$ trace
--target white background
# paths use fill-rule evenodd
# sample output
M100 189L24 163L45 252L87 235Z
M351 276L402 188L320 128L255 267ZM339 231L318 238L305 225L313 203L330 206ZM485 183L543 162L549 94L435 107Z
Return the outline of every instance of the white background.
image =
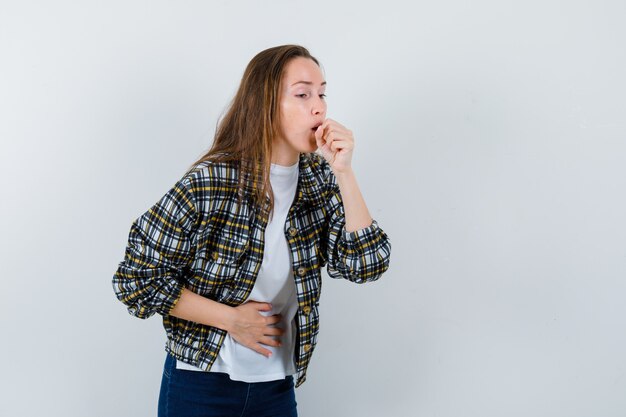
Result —
M626 196L626 81L626 2L593 0L377 2L353 1L262 1L0 1L0 98L1 274L0 416L155 416L164 356L165 335L158 315L144 321L132 317L114 295L110 280L123 255L131 222L159 199L211 143L218 118L233 95L247 62L262 49L286 43L303 44L322 62L328 83L329 116L355 132L354 168L370 212L392 239L392 267L378 282L361 286L324 277L319 342L305 382L296 392L301 416L429 416L436 417L535 416L626 416Z

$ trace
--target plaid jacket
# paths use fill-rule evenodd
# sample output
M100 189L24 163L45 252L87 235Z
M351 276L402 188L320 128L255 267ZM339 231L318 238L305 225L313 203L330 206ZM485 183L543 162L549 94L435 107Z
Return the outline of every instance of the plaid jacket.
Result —
M132 223L124 258L114 275L112 282L117 298L125 304L132 315L144 319L158 313L162 316L167 338L165 349L178 359L206 370L211 369L226 334L225 330L188 321L169 315L185 287L194 292L227 305L236 306L245 302L253 287L263 258L266 217L251 201L251 194L237 187L238 175L236 167L227 162L203 162L193 167L152 207ZM319 327L318 309L321 286L321 268L327 264L328 276L361 283L377 280L389 267L391 246L389 238L374 219L368 227L352 232L346 232L343 204L336 179L328 163L318 153L300 154L299 167L300 171L296 196L287 216L284 231L293 258L293 274L297 291L298 310L296 314L297 334L294 358L297 369L297 387L305 381L307 367L316 344ZM236 198L240 192L246 196L239 205Z

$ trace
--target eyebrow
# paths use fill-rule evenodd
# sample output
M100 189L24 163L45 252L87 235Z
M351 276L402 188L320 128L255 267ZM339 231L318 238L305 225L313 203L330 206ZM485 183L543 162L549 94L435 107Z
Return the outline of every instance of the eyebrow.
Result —
M313 85L313 82L309 81L297 81L297 82L291 85L292 86L296 85L297 84L301 83L309 85ZM324 82L321 83L321 85L325 85L327 84L325 80Z

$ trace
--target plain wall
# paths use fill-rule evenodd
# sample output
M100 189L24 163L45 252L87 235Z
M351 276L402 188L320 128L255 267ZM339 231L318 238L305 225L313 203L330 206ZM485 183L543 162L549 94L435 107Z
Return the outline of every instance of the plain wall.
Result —
M217 122L236 89L246 64L258 51L284 43L302 43L322 62L328 84L328 115L355 132L353 165L370 212L392 239L391 269L377 282L361 286L324 277L319 342L304 385L296 390L300 416L435 416L439 417L626 416L626 194L626 80L626 2L615 1L509 1L367 2L354 0L337 2L267 1L0 1L0 161L2 261L0 416L155 416L166 338L159 315L144 321L130 316L112 292L111 278L123 256L131 222L157 201L210 145Z

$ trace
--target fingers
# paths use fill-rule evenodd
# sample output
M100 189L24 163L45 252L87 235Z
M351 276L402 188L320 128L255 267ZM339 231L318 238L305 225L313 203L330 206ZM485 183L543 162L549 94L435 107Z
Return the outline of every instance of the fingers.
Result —
M338 141L343 141L352 142L353 132L332 119L327 119L319 126L315 132L315 136L319 148L326 144L331 147Z
M319 149L320 148L325 144L325 142L323 138L324 130L323 125L320 125L315 132L316 143Z
M251 346L248 346L258 353L259 353L269 358L273 352L263 347L263 345L268 346L278 347L282 346L282 341L278 340L268 337L263 337L256 343Z
M276 336L280 336L284 334L284 329L275 327L268 327L264 332L265 335Z
M249 303L255 303L253 304L258 311L271 311L272 307L273 306L269 303L263 303L252 301Z
M318 139L318 143L321 143L322 145L327 144L330 138L330 134L332 131L332 126L330 125L331 119L326 119L323 123L323 124L319 126L316 132L316 139Z
M267 346L280 347L282 344L280 340L275 339L267 336L262 338L257 342Z
M333 124L340 125L335 120L328 118L326 118L322 124L321 127L323 132L328 126L329 126Z
M251 346L252 349L258 353L262 354L264 356L269 358L272 354L273 353L269 350L264 348L259 344L258 343L253 346Z
M272 352L265 347L275 347L283 346L279 338L285 333L285 329L275 326L283 320L282 314L266 315L260 313L264 311L270 311L274 307L269 303L263 302L250 301L237 307L240 312L234 326L229 331L232 337L239 343L267 357L271 356Z
M323 121L323 122L317 129L315 133L316 140L318 144L318 147L320 147L327 143L329 138L328 136L332 128L332 123L337 123L333 120L328 118Z
M324 131L324 124L322 124L317 127L315 131L315 135L316 139L320 140Z

